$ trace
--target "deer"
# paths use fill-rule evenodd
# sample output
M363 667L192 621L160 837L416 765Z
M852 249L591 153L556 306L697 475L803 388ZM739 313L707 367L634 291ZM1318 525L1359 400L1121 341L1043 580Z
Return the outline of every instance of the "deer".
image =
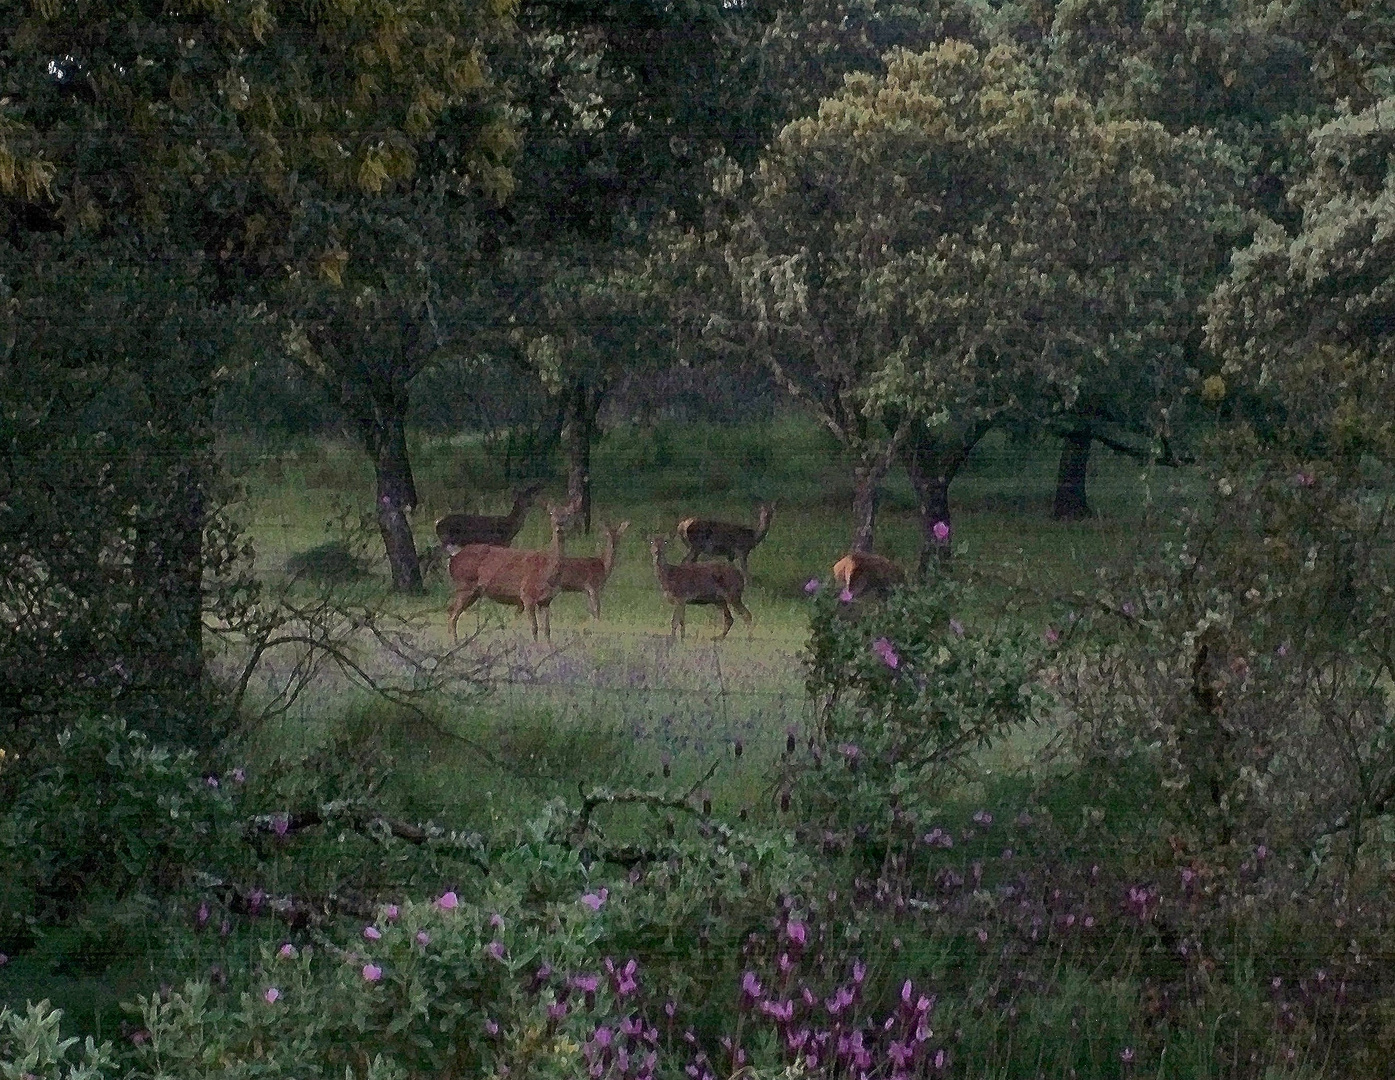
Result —
M558 580L558 590L568 592L583 592L587 594L590 613L595 620L600 620L600 594L613 570L614 566L618 541L628 528L630 522L624 521L617 525L604 527L604 538L601 553L595 557L562 557L561 570Z
M684 607L688 604L707 604L720 606L724 621L723 631L713 639L724 640L733 625L732 607L743 617L749 630L752 624L752 614L742 603L741 596L745 581L743 575L732 565L711 562L670 565L665 561L665 537L657 536L651 539L650 546L657 578L664 598L675 606L671 624L670 639L676 631L685 640Z
M883 595L893 586L905 582L905 572L892 560L869 552L851 551L833 565L834 584L844 593L855 599L864 594Z
M543 634L550 643L550 604L557 592L565 546L565 527L579 505L576 501L562 507L547 505L551 526L551 544L547 550L521 550L492 545L466 545L452 556L449 566L450 576L456 587L456 594L449 610L449 630L451 643L457 643L457 625L460 615L482 597L522 609L528 615L534 641L538 639L538 610L543 612Z
M543 485L539 481L516 490L511 511L505 517L456 513L446 515L435 522L435 531L443 547L451 556L468 545L487 545L508 548L521 529L528 513Z
M723 556L730 562L739 562L743 577L749 581L747 561L750 553L766 536L774 511L774 503L762 503L758 510L757 524L754 528L715 520L690 517L679 522L676 531L689 549L683 562L694 563L700 555Z

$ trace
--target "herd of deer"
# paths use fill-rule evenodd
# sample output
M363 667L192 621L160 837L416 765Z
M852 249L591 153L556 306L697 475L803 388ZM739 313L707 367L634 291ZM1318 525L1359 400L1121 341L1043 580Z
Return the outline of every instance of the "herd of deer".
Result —
M591 617L600 619L600 595L614 568L617 544L630 523L603 527L602 549L595 558L565 555L565 530L580 504L546 505L551 525L551 543L545 551L510 548L542 486L536 483L517 492L509 514L501 516L450 514L436 521L436 534L449 556L449 574L456 592L448 613L451 642L456 641L459 616L482 597L523 610L537 640L541 611L543 635L550 641L550 604L560 592L586 592ZM661 593L674 607L670 633L685 637L685 608L687 604L719 606L725 623L718 640L725 637L733 625L732 609L751 627L752 615L742 602L750 552L764 539L773 516L774 504L762 504L755 527L693 517L682 520L675 530L689 550L684 562L676 565L665 562L666 537L654 536L649 545ZM901 570L888 559L865 552L846 555L834 566L834 579L847 599L902 581ZM728 562L698 562L699 556L724 557Z

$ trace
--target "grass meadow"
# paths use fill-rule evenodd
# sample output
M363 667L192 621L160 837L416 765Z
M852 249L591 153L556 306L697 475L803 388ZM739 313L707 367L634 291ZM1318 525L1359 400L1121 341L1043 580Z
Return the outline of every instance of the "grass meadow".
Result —
M564 594L552 604L552 645L532 643L526 622L514 612L481 600L461 621L498 660L490 694L432 706L432 724L392 710L351 687L310 697L258 735L258 753L306 753L347 724L370 728L389 742L400 764L396 785L405 810L465 827L485 826L587 784L642 784L663 776L679 784L702 775L718 756L728 760L709 791L719 813L755 812L768 799L764 768L807 714L800 654L807 635L807 580L827 578L849 535L850 474L833 441L801 418L784 418L765 425L626 428L610 433L596 450L593 472L595 522L630 521L602 600L602 621L591 621L582 594ZM980 446L952 490L956 556L964 570L986 582L995 611L967 612L965 617L1045 620L1049 605L1089 586L1096 570L1156 532L1187 496L1189 476L1176 470L1149 469L1105 450L1093 455L1089 485L1094 518L1076 524L1051 520L1057 444L993 435ZM235 509L255 544L260 575L275 579L288 558L343 534L373 491L371 469L357 445L317 439L272 449L231 443L228 452L241 476L246 499ZM726 641L713 643L717 619L712 609L689 607L686 643L669 638L671 610L658 592L647 543L691 513L749 523L761 499L778 505L770 533L751 558L746 602L756 618L749 636L739 619ZM419 549L435 548L432 522L447 511L505 513L512 497L498 462L479 439L422 436L412 446L421 506L415 518ZM879 510L877 549L913 566L920 539L910 487L903 475L892 475ZM392 602L423 619L425 630L443 648L450 586L438 565L423 597ZM990 751L1007 774L1031 769L1033 748L1050 734L1037 730ZM545 547L546 515L534 508L514 546ZM600 528L567 540L571 555L598 551ZM374 534L363 533L364 549L382 562ZM675 538L668 558L676 562L684 550ZM555 481L543 497L561 494Z

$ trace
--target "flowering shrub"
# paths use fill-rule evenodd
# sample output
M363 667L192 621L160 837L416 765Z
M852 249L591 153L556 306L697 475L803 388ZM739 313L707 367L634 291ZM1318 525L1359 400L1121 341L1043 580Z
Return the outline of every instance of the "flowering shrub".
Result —
M814 746L783 783L798 788L804 805L823 822L866 827L880 834L899 814L908 821L927 810L941 794L943 778L1003 734L1035 718L1046 698L1034 682L1039 648L1025 628L983 630L966 628L964 614L972 599L966 586L943 578L926 586L900 590L883 604L854 610L834 597L817 601L805 660L807 688L818 709L819 723Z
M71 1053L81 1040L75 1037L61 1037L59 1027L63 1012L50 1008L47 1000L29 1005L22 1016L7 1007L0 1008L0 1077L4 1080L99 1080L116 1075L111 1045L107 1043L98 1046L90 1036L82 1044L80 1054Z

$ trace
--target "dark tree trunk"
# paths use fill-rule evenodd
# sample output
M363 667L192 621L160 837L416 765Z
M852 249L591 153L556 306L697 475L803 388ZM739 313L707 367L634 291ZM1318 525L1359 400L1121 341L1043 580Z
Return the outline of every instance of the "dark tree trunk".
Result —
M953 534L948 492L953 480L990 426L984 422L963 432L948 432L943 435L922 431L905 446L902 455L915 495L922 533L922 545L917 566L917 575L923 578L929 571L932 560L938 559L942 566L951 559Z
M394 409L391 416L379 415L359 422L366 449L373 463L377 482L376 509L379 527L391 569L394 589L404 592L421 592L423 585L420 564L407 513L417 505L417 496L406 443L404 418L406 397L403 393L402 408Z
M854 470L855 482L852 502L853 532L850 550L857 552L871 552L873 548L879 486L885 470L874 466L859 466Z
M179 696L200 685L204 674L203 613L203 541L206 505L202 471L195 462L185 461L174 467L162 492L151 489L161 508L137 527L132 576L145 624L134 640L144 639L147 647L141 683L163 696Z
M591 456L596 427L596 420L604 394L601 389L591 387L583 380L578 382L568 391L562 435L562 441L567 464L568 498L572 503L579 502L584 533L590 534L592 527L592 501Z
M1057 485L1053 507L1053 517L1059 520L1083 520L1091 515L1086 496L1087 471L1093 436L1088 428L1078 428L1065 435L1058 468Z

